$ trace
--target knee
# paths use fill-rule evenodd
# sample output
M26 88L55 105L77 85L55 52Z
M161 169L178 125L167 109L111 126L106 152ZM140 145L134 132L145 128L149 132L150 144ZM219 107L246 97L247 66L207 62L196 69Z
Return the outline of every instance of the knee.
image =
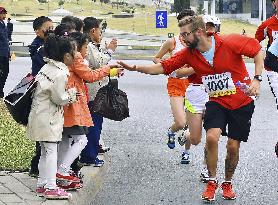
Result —
M228 142L226 146L227 150L227 154L228 153L233 155L238 153L239 151L239 143L234 143Z
M84 149L85 147L86 146L88 142L87 137L81 139L77 142L81 145L79 146L82 146Z
M208 148L216 146L218 144L218 140L216 136L212 134L207 134L206 139L206 143Z

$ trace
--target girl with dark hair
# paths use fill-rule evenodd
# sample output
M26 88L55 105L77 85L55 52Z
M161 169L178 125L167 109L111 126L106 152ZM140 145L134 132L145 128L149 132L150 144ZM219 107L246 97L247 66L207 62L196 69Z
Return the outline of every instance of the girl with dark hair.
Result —
M60 187L66 189L78 189L82 187L82 185L79 178L75 176L70 174L70 166L74 161L80 154L87 144L87 139L86 134L88 134L88 128L94 125L93 124L89 109L87 103L87 97L85 91L84 79L87 82L94 82L99 80L110 75L110 69L112 72L118 74L122 69L116 69L117 66L118 65L106 65L96 70L92 70L85 64L83 59L86 55L87 48L89 41L87 35L79 32L74 32L69 34L75 41L77 45L78 51L75 55L73 64L68 66L70 74L68 80L67 88L76 87L77 91L82 94L78 97L78 101L70 105L64 106L64 124L62 141L59 144L58 164L57 179L63 182ZM113 72L114 68L117 72Z
M69 199L72 195L57 187L56 183L57 161L57 148L58 142L62 140L63 121L64 123L63 110L63 106L73 103L77 100L78 93L75 87L66 89L69 73L67 66L73 65L75 52L75 44L67 37L58 37L52 33L47 36L44 46L44 48L47 64L44 65L36 76L37 87L34 94L32 105L28 121L27 130L27 134L30 139L39 142L41 146L41 156L39 162L39 174L36 191L38 195L44 196L47 199Z

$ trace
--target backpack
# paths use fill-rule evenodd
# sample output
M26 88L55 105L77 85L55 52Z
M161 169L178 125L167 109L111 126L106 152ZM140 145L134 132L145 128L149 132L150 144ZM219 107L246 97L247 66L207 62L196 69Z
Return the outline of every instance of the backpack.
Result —
M35 81L35 77L29 73L24 77L23 77L21 81L16 85L14 89L7 94L4 98L4 101L8 109L14 120L18 123L26 126L28 123L28 119L30 112L32 103L33 95L34 92L37 86L37 82Z

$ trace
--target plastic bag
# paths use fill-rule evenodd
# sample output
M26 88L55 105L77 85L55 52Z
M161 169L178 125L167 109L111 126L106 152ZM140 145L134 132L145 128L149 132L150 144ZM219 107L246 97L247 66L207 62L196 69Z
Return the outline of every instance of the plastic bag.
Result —
M37 83L36 82L34 77L29 73L18 83L12 91L11 91L4 97L4 101L8 109L14 120L18 123L23 125L27 125L28 123L28 119L30 112L32 103L33 93L35 91Z
M94 100L93 111L101 115L106 118L117 121L121 121L129 116L128 99L126 93L121 90L117 88L117 83L113 83L109 77L109 83L105 86L99 89L97 94Z

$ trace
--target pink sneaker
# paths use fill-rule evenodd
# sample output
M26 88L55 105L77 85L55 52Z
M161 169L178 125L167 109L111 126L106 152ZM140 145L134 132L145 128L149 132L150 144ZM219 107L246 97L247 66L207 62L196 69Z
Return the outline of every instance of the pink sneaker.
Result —
M46 189L46 190L43 195L46 199L62 199L60 200L67 199L65 200L70 199L72 198L72 194L68 193L65 190L58 188L54 189Z
M36 190L36 195L40 197L43 197L43 195L46 190L44 187L37 187Z
M78 177L72 176L65 176L58 173L56 175L56 179L59 180L64 181L62 180L76 183L80 183L80 179Z

